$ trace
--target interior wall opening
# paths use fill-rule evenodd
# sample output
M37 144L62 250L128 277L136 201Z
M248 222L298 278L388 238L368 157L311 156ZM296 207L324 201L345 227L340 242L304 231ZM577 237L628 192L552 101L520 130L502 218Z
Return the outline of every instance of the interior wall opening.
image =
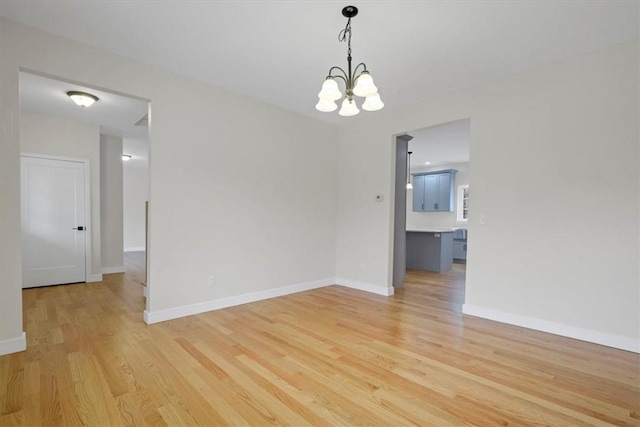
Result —
M395 137L395 171L393 286L397 290L403 287L407 272L443 274L452 271L465 275L468 258L468 244L473 235L468 228L470 209L470 130L471 120L467 118L403 133Z
M20 124L22 226L23 288L31 287L120 280L124 286L138 286L141 294L148 298L146 268L148 232L147 228L149 173L149 128L150 100L31 70L21 69L20 74ZM69 264L78 267L73 275L59 275L60 266ZM75 198L83 187L87 190L85 198ZM39 208L29 211L28 207L37 203ZM77 177L86 174L84 183ZM87 207L81 211L77 206Z

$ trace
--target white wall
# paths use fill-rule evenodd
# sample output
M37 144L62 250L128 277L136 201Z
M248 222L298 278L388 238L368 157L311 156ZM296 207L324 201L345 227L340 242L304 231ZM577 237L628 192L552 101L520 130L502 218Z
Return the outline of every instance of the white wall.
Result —
M89 230L91 234L91 270L92 280L101 280L101 203L100 168L100 135L99 125L79 122L57 117L21 111L20 130L20 148L22 152L34 153L89 159L90 169L91 197L91 218Z
M341 128L339 135L338 168L337 277L378 286L391 286L392 206L373 202L375 193L386 193L392 201L393 135L463 118L471 118L471 195L469 256L465 311L640 352L638 103L638 42L631 42L512 76L481 87L426 102L412 108L388 110L363 117ZM485 215L486 225L479 225L479 218Z
M335 272L336 131L334 127L262 102L151 67L132 60L1 19L0 24L3 139L0 162L2 178L1 190L0 297L0 342L21 338L22 330L20 285L19 228L19 114L18 75L20 67L70 79L92 86L103 87L151 100L150 153L150 224L148 317L162 318L176 314L183 307L207 308L212 306L199 304L259 292L267 292L284 286L332 283ZM215 287L206 286L210 275L215 275Z
M0 18L0 50L4 59L0 62L0 109L2 124L0 128L2 135L0 142L0 355L23 350L26 346L26 337L23 331L22 308L21 240L20 213L20 168L19 163L20 155L19 132L19 73L12 64L5 60L4 53L7 49L7 24Z
M145 249L145 202L148 201L149 173L147 164L139 165L134 164L132 160L123 163L124 199L124 245L125 251L140 251Z
M413 212L413 190L407 190L407 213L406 222L407 228L416 227L447 227L466 228L468 222L457 222L458 185L469 185L469 162L429 167L422 167L410 169L412 174L423 172L427 172L451 169L457 170L455 176L454 195L454 210L451 212Z
M101 167L100 171L101 205L101 248L102 272L106 274L124 272L123 241L123 178L122 151L123 141L121 137L106 135L100 135L100 159Z

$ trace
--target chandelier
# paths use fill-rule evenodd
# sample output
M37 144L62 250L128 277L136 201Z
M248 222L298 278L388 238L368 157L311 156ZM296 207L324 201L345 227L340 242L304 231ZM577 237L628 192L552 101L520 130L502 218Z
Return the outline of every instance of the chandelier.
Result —
M347 59L348 67L346 71L337 66L331 67L318 96L319 100L315 108L322 112L332 112L338 108L336 101L344 98L339 112L340 116L354 116L360 112L355 102L354 95L365 98L362 108L367 111L376 111L382 109L384 106L373 80L364 63L359 63L352 72L351 41L351 19L357 15L358 9L354 6L347 6L342 9L342 15L348 18L346 26L339 34L338 38L340 42L348 41ZM336 79L341 79L345 84L345 96L340 92Z

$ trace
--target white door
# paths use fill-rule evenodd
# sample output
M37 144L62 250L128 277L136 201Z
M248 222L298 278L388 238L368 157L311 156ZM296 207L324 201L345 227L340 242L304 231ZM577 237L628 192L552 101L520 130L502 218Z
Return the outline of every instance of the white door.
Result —
M23 288L70 283L85 282L86 245L85 198L85 164L81 162L21 156L21 201Z

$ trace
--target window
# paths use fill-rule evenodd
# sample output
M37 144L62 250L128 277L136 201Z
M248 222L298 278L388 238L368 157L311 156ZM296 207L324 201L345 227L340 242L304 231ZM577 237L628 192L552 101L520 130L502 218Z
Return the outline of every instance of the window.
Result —
M468 222L469 202L469 185L459 185L457 193L457 210L456 208L458 222Z

